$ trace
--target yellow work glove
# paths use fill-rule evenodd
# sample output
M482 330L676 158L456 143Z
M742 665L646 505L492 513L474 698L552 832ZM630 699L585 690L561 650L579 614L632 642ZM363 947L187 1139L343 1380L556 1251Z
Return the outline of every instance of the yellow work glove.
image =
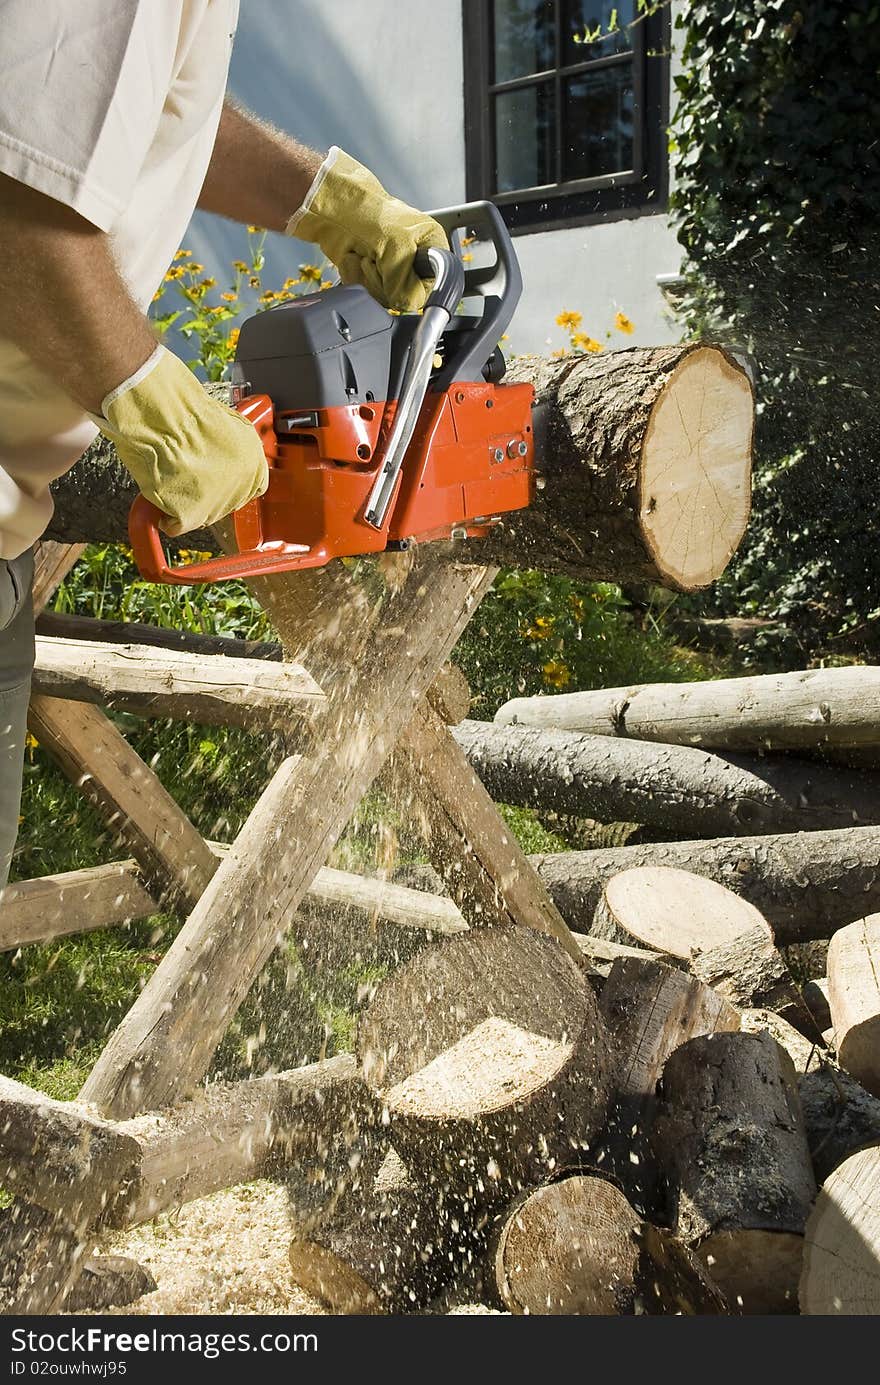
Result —
M90 415L104 436L113 441L120 459L135 480L141 492L172 520L162 527L173 537L215 522L267 490L268 467L261 440L253 425L227 406L210 397L195 376L179 358L160 345L143 366L102 400L102 415Z
M448 239L441 226L428 215L389 195L373 173L335 145L322 165L300 209L291 217L285 232L316 244L337 268L344 284L362 284L380 304L401 311L417 311L423 308L432 284L415 275L412 264L417 251L431 247L448 248Z

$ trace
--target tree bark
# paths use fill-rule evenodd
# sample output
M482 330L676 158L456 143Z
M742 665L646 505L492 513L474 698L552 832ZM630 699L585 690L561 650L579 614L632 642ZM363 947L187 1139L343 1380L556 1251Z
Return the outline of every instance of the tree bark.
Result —
M463 721L452 733L492 797L497 801L610 822L633 822L658 829L666 836L742 836L762 833L826 830L880 823L880 779L794 759L720 756L690 746L666 745L555 729Z
M374 1192L353 1212L349 1221L333 1219L294 1236L290 1249L291 1268L296 1283L338 1314L355 1315L409 1313L422 1309L461 1270L484 1249L487 1233L484 1219L476 1214L473 1204L466 1206L447 1189L414 1182L398 1157L392 1152L379 1174Z
M650 1135L656 1112L656 1089L667 1058L689 1038L721 1031L737 1031L741 1025L737 1011L723 998L691 976L655 961L623 957L614 962L601 994L600 1009L611 1044L614 1095L602 1141L603 1152L602 1171L610 1171L644 1214L653 1215L658 1209L656 1166L650 1151Z
M696 1258L673 1236L642 1221L619 1190L605 1179L575 1175L525 1194L510 1207L493 1249L492 1266L495 1288L501 1302L514 1315L560 1315L713 1314L725 1312L725 1301Z
M845 1072L827 1063L804 1073L799 1080L799 1091L816 1179L822 1184L840 1163L860 1147L871 1144L880 1145L880 1099L870 1094Z
M845 749L880 745L880 723L876 714L880 689L880 667L849 666L691 683L666 683L515 699L501 706L495 718L499 723L547 727L656 742L732 750Z
M720 575L743 535L748 514L754 405L751 387L743 369L720 348L688 344L554 360L526 357L511 364L509 379L534 382L537 390L536 432L542 485L531 508L508 515L489 538L475 543L467 559L482 563L537 567L586 579L657 582L688 591L706 585ZM127 541L127 514L136 491L109 444L100 439L53 489L56 508L49 535L68 543L84 541ZM186 547L213 547L208 534L189 534Z
M176 718L201 724L244 727L259 732L290 728L322 712L326 701L318 685L301 666L249 658L240 659L126 643L119 645L98 641L37 636L33 691L44 696L98 705L148 718Z
M528 928L496 926L469 931L428 948L382 983L358 1028L358 1049L365 1077L388 1109L393 1144L413 1172L448 1186L489 1187L497 1198L540 1178L587 1145L604 1120L607 1101L607 1040L592 993L580 970L554 939Z
M670 1182L673 1231L698 1253L730 1302L745 1313L794 1312L806 1220L816 1191L797 1092L797 1077L788 1054L768 1035L738 1033L694 1038L675 1051L666 1063L662 1081L663 1105L654 1129L654 1143Z
M565 920L575 932L589 931L607 879L629 867L662 865L687 870L720 882L756 906L771 926L779 946L826 937L870 910L880 910L880 828L866 827L836 831L644 845L586 852L568 852L532 858Z

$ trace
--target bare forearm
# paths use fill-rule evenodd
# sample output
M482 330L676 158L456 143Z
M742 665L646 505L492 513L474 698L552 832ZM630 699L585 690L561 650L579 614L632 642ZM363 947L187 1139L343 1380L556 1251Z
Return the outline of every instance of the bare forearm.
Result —
M147 319L132 300L114 262L107 236L68 208L18 182L0 175L0 242L4 246L0 266L0 331L17 345L77 403L90 412L99 412L103 397L138 369L155 349L156 339Z
M293 138L268 125L227 98L222 115L211 162L199 200L199 207L245 224L254 224L275 231L283 231L290 217L300 206L323 159L323 155L300 144Z

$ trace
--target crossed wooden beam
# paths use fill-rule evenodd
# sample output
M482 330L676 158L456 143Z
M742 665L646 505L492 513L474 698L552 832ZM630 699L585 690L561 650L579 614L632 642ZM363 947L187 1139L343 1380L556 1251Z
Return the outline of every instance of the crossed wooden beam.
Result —
M493 580L495 569L457 564L440 544L377 563L357 577L339 564L323 570L262 578L252 584L281 638L286 662L261 675L257 661L217 671L242 681L236 724L269 725L283 732L289 751L228 851L220 859L98 705L100 698L135 709L145 694L120 650L96 672L86 645L56 659L57 687L92 700L33 694L30 729L106 817L138 863L148 897L171 895L189 915L177 938L102 1052L79 1097L107 1120L125 1122L143 1112L175 1107L201 1083L227 1027L265 964L295 921L297 910L364 795L393 755L393 791L424 826L432 858L465 920L474 926L513 921L551 933L578 960L580 949L534 870L427 696L454 645ZM5 1312L53 1312L74 1283L91 1240L89 1218L73 1224L61 1205L48 1207L19 1205L6 1227L0 1302ZM43 543L36 558L35 605L39 611L79 556L82 547ZM191 687L165 686L167 713L225 719L212 701L210 677ZM139 884L122 865L113 867L129 889Z

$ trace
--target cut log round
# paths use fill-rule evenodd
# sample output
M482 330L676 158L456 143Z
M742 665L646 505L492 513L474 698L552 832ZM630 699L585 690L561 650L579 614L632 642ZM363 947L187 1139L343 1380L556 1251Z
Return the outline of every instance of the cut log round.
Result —
M503 705L495 715L498 722L543 727L553 727L601 735L632 737L640 740L711 748L752 750L876 746L880 740L876 711L880 685L880 667L848 666L700 682L656 684L515 699Z
M407 1313L424 1307L472 1258L484 1250L487 1232L484 1224L443 1189L413 1184L400 1158L392 1151L379 1174L374 1192L345 1224L336 1220L312 1227L307 1235L297 1236L290 1246L290 1261L294 1279L301 1287L340 1314Z
M553 938L523 927L490 927L457 935L427 948L382 983L359 1024L358 1049L367 1082L377 1091L389 1113L392 1141L410 1167L447 1184L495 1184L499 1196L545 1175L559 1163L587 1147L606 1116L608 1045L593 995L582 973Z
M772 946L772 930L755 907L720 884L691 872L661 866L657 867L636 867L623 871L606 881L603 892L604 910L591 931L602 937L610 925L620 932L611 939L625 943L633 939L651 949L689 962L695 953L709 951L753 930L760 930Z
M492 1265L495 1288L503 1304L514 1314L549 1315L711 1314L725 1312L724 1299L696 1258L673 1236L641 1221L622 1193L605 1179L575 1175L525 1194L509 1209L493 1250Z
M738 1033L692 1038L667 1060L662 1081L663 1104L654 1129L654 1144L669 1180L673 1231L698 1253L734 1309L747 1313L795 1312L803 1246L803 1232L816 1190L798 1097L795 1069L786 1052L767 1034Z
M574 931L589 931L606 881L618 872L638 866L665 866L687 870L723 884L756 907L772 927L778 946L825 938L871 909L880 909L880 828L860 827L847 830L666 843L569 852L531 857L562 915Z
M655 961L624 957L614 962L601 994L600 1010L611 1043L614 1096L602 1142L602 1170L613 1174L642 1211L652 1213L657 1207L656 1166L650 1154L650 1133L656 1112L656 1089L666 1060L676 1048L690 1038L719 1031L736 1031L740 1026L739 1014L725 999L693 977Z
M467 721L455 727L454 736L481 780L497 801L606 822L634 822L654 827L667 836L719 836L806 830L827 830L880 822L880 786L876 777L790 758L724 757L691 746L665 745L557 729Z
M819 1193L816 1204L807 1224L803 1271L800 1284L801 1313L812 1315L880 1315L880 1144L852 1155L829 1176Z
M828 954L829 1003L838 1057L843 1067L875 1096L880 1096L880 914L874 914L839 930L832 938Z
M511 364L507 379L535 383L538 464L543 484L530 508L507 515L489 536L468 548L468 559L480 563L537 567L582 578L655 582L687 590L706 585L720 575L742 538L748 516L754 403L746 371L720 348L690 343L552 360L524 356ZM64 541L127 541L127 514L136 490L109 443L100 439L53 489L56 508L49 534ZM187 546L213 547L209 534L187 534Z
M761 923L720 944L693 954L689 965L694 975L726 997L734 1005L740 1008L764 1008L774 1011L815 1040L822 1042L821 1034L790 973L782 955L775 947L766 923L762 918Z

